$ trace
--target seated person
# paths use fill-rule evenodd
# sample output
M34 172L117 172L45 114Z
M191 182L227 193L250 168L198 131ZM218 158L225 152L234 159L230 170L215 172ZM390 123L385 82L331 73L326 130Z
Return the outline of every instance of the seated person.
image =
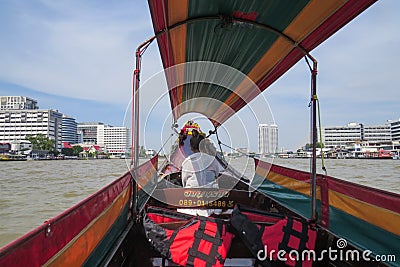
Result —
M183 186L188 188L199 187L218 188L218 184L216 179L224 169L222 167L215 158L215 157L203 152L200 152L200 145L206 145L206 141L203 135L199 134L195 131L193 131L193 134L190 140L190 147L194 154L190 155L183 161L182 166L182 174L181 174Z
M207 146L204 136L193 130L193 134L190 140L190 145L191 149L194 153L186 158L183 162L181 175L183 187L190 188L218 188L217 178L224 169L222 167L214 157L206 153L200 152L200 147ZM197 209L177 209L181 212L193 215L209 216L213 213L221 213L221 210L217 209L209 209L205 210Z

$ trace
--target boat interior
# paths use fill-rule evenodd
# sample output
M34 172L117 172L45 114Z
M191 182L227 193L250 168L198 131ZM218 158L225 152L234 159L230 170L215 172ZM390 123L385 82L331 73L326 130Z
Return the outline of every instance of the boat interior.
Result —
M185 158L194 152L190 151L189 141L192 135L191 120L181 130L170 158L165 160L161 165L156 177L157 182L151 186L151 192L147 192L145 203L141 212L137 216L138 223L133 226L131 231L121 247L126 249L121 251L110 262L110 266L185 266L246 266L287 266L285 261L280 261L262 258L254 252L254 247L260 240L257 231L252 233L249 240L240 233L247 231L245 224L256 225L258 229L271 227L271 231L277 231L274 225L283 220L292 219L302 222L303 226L315 232L312 248L316 255L320 255L330 247L334 247L340 238L297 212L286 207L266 194L253 187L251 180L230 167L220 153L216 153L215 157L221 165L226 167L225 171L217 178L218 186L211 188L202 187L196 188L188 188L182 187L182 182L180 166ZM168 241L160 239L160 233L154 233L155 226L168 231L179 231L188 227L197 219L203 216L196 213L202 210L212 210L209 220L219 220L233 236L221 264L198 261L194 264L176 262L169 251ZM364 266L369 263L365 261L352 262L345 260L333 262L327 258L317 261L313 260L313 266ZM238 227L232 221L236 220L237 214L244 215L247 220ZM311 266L311 261L300 261L292 262L293 266ZM186 244L180 244L181 253L185 254L184 246L188 246L189 250L193 245L188 238ZM291 249L296 250L300 253L308 247L298 248L288 246L287 253ZM350 244L345 251L360 250ZM163 241L167 243L167 247L162 246ZM195 130L201 132L200 128L196 126ZM192 210L188 214L186 210ZM150 220L152 226L148 226ZM215 148L210 150L215 152Z
M132 84L132 146L127 157L128 172L97 192L4 247L0 249L0 266L193 266L197 267L250 266L400 266L400 195L346 181L317 172L317 151L319 120L319 101L317 93L318 60L309 53L374 4L378 0L271 0L237 1L215 0L148 0L154 35L139 45L135 51L136 61ZM254 175L247 177L226 161L222 153L205 141L202 153L212 157L223 170L213 181L200 187L184 187L182 164L193 153L189 140L200 133L205 139L214 134L235 115L263 95L264 91L303 59L310 79L310 97L304 105L310 107L310 132L311 156L309 173L273 164L262 158L247 155L254 163ZM173 129L178 129L176 122L188 113L202 114L214 128L206 134L195 122L189 121L175 132L176 140L163 163L159 154L139 163L140 134L143 124L140 99L141 62L145 52L154 40L158 45L167 86ZM386 255L389 260L379 261L379 255Z

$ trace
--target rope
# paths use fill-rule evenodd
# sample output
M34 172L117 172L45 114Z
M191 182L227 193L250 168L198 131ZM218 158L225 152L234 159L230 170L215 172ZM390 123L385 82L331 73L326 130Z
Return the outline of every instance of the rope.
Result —
M172 132L169 137L164 143L160 149L158 150L157 155L158 155L165 146L171 139L174 135L174 132ZM170 158L171 156L170 154L168 159L166 156L166 161L164 162L167 162L172 165L178 169L179 169L176 165L172 163ZM165 174L160 171L159 173L160 175L164 175ZM170 147L172 147L172 142L171 145Z
M221 142L222 145L239 153L240 154L241 154L250 158L250 155L234 148L229 146L230 145L227 145Z
M169 137L164 143L157 153L158 155L160 153L163 148L164 148L167 143L172 137L174 134L175 133L171 133Z
M315 99L317 102L318 119L319 133L321 148L321 159L322 169L325 173L326 176L327 174L327 170L325 165L324 156L323 146L322 135L322 126L321 121L320 106L320 102L317 96L318 95L314 95Z
M304 56L306 62L309 68L311 73L312 73L313 70L311 65L309 61L307 56Z
M221 153L222 156L225 161L226 161L225 157L224 156L224 152L223 154L221 143L222 145L222 143L219 138L217 128L215 127L214 133L215 132L218 143Z
M149 42L141 49L140 54L142 56L153 41L154 39Z
M312 107L311 106L313 100L317 101L318 122L319 132L319 136L321 147L321 161L322 169L325 173L326 176L327 174L327 170L325 165L323 148L322 133L321 115L320 112L320 102L317 95L313 95L312 98L313 99L309 102L308 107ZM313 71L312 67L311 65L306 56L304 57L309 68L312 73Z
M322 133L321 115L320 108L320 102L317 95L313 95L312 100L313 100L317 101L317 114L318 118L319 136L319 142L321 145L321 164L322 166L321 168L324 172L326 176L327 174L327 170L325 164L325 158L323 148ZM312 101L311 101L309 105L310 108Z

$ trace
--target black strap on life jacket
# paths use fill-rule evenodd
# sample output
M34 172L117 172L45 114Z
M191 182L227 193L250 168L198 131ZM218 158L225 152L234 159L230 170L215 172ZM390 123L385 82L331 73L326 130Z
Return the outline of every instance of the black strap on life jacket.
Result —
M263 249L262 236L259 231L258 227L245 216L247 215L242 214L238 209L234 209L232 213L233 215L230 222L234 229L238 230L236 234L243 240L244 244L248 247L255 257L256 257L258 251Z
M267 258L263 261L257 258L259 250L264 249L264 245L268 245L268 249L272 249L278 251L286 251L286 253L291 253L291 251L297 251L301 255L304 250L310 249L314 249L316 235L316 231L310 227L310 225L307 221L300 218L291 217L287 217L269 226L261 223L255 223L252 221L238 209L235 209L232 213L231 224L237 232L236 234L253 254L256 259L256 264L267 266L275 264L274 259ZM296 267L302 266L305 261L310 262L310 260L305 259L303 263L301 256L297 261L292 261ZM299 241L295 247L289 247L293 238ZM271 233L276 233L279 232L279 235L271 235ZM269 214L264 215L269 217Z
M293 250L297 250L298 251L300 255L307 248L306 246L309 239L308 234L308 224L304 222L302 222L302 228L301 232L295 230L293 226L294 222L294 220L291 216L287 218L287 223L283 228L282 230L284 233L281 244L280 242L277 249L282 250L283 250L289 253L289 252ZM298 248L293 248L289 246L289 241L291 236L297 237L300 241ZM296 267L298 267L302 266L301 256L296 263Z
M159 225L153 222L148 216L144 215L143 218L143 225L145 232L146 237L149 242L150 242L151 246L161 253L162 256L168 258L170 257L169 247L168 242L169 240L166 233L165 229Z
M250 251L256 259L255 266L261 265L265 267L271 267L271 260L267 258L264 262L259 261L257 257L257 253L264 248L262 241L262 236L265 229L265 225L261 225L259 229L251 220L247 219L246 215L242 214L238 208L235 208L233 212L233 216L231 219L231 224L236 231L237 231L236 235L239 236L242 241L245 245Z

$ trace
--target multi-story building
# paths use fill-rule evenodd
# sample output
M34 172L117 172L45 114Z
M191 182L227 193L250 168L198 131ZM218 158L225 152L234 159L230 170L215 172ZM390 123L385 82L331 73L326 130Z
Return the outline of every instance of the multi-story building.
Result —
M361 124L354 123L350 123L345 126L336 126L324 127L322 131L323 136L323 140L325 147L337 147L344 146L347 144L358 142L362 140Z
M62 146L62 137L61 132L62 118L62 114L55 110L24 109L18 110L8 109L10 110L0 110L0 143L5 142L10 142L18 140L24 140L27 135L33 135L42 134L55 141L55 149L61 150Z
M75 119L71 117L64 115L62 117L62 140L63 142L67 142L71 144L75 144L78 143L78 136L77 123Z
M264 124L260 124L258 128L258 142L259 154L264 155L269 154L273 154L277 153L278 149L278 129L277 125L273 124L272 125Z
M32 99L28 97L20 96L0 96L0 110L14 110L39 109L39 108L37 100Z
M80 143L89 144L97 144L97 140L98 128L100 126L104 126L104 124L100 122L79 122L77 126L78 130L78 134L81 135L82 139Z
M130 129L126 127L116 127L112 126L99 122L86 122L82 123L78 123L78 135L82 135L82 140L84 144L94 144L104 146L108 153L118 156L123 155L129 149L130 145Z
M268 151L267 145L268 143L268 125L266 124L259 124L258 129L258 153L262 155L264 155L268 153L267 151Z
M104 145L109 154L120 156L125 154L129 150L130 144L130 132L129 128L125 127L116 127L104 125L100 125L98 128L97 143L99 145Z
M338 147L345 146L350 144L362 142L375 143L383 143L392 141L392 138L389 124L368 126L360 123L353 123L355 122L347 124L346 126L338 126L324 127L322 130L323 135L323 139L325 147Z
M392 141L396 141L400 142L400 119L397 121L390 121L390 129L391 133Z
M362 141L367 141L370 143L384 143L391 142L392 140L390 125L389 124L385 124L383 125L373 125L371 126L363 125L363 137Z
M269 126L269 137L268 142L269 152L270 154L274 154L278 152L278 126L274 124L273 124Z

